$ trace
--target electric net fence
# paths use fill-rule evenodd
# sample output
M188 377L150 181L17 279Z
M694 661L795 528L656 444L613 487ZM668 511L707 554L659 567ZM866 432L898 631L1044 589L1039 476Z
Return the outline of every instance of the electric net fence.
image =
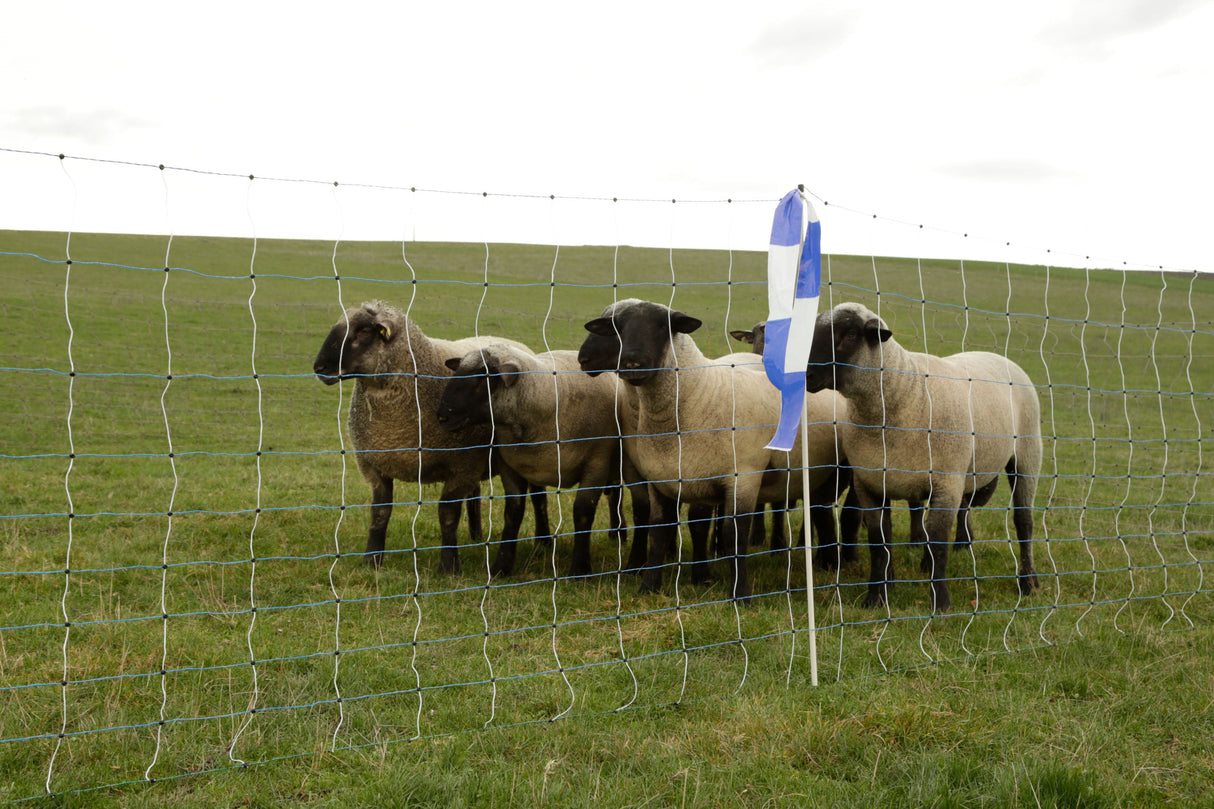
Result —
M766 234L740 225L769 216L776 199L706 201L506 195L308 182L105 162L114 177L158 178L165 236L91 233L74 222L81 197L108 193L83 179L94 160L2 151L0 159L39 162L58 185L63 226L53 231L0 231L4 356L0 360L3 614L0 627L0 801L178 778L270 761L709 699L747 688L757 671L780 671L788 689L810 687L800 504L770 512L748 550L755 595L747 606L731 600L724 559L712 560L714 582L700 583L689 575L693 534L716 535L713 516L681 508L676 553L659 592L642 595L627 565L632 529L622 541L609 531L608 504L598 506L590 576L564 577L573 537L572 489L548 492L549 541L534 510L526 519L513 575L491 576L507 498L497 477L483 481L485 543L474 547L460 525L460 574L440 573L439 488L419 480L397 480L383 566L370 567L362 556L372 509L346 425L355 380L322 386L311 369L318 347L346 309L374 299L392 302L432 338L500 335L542 351L577 348L605 306L632 297L663 303L704 321L692 338L709 358L749 350L728 333L766 316ZM879 313L905 348L942 355L973 349L999 353L1025 368L1040 397L1044 455L1033 516L1039 592L1020 595L1006 479L987 506L973 508L974 542L951 553L952 612L934 615L907 504L893 503L893 581L888 604L864 607L869 567L862 533L859 561L815 572L812 586L824 687L833 681L1067 642L1091 632L1207 628L1214 614L1208 568L1214 557L1214 486L1207 466L1214 385L1214 278L1189 270L1120 266L1039 250L1034 261L937 259L880 257L830 254L831 221L919 238L927 229L814 199L823 223L822 310L854 300ZM520 199L550 227L544 243L426 240L425 231L450 216L492 233L503 203ZM223 205L243 211L245 236L218 238L173 231L178 213L206 204L185 190L198 175L228 190ZM264 189L307 190L322 238L292 241L259 236ZM674 246L687 208L727 229L732 250L697 250ZM366 205L396 211L399 240L352 241L341 234ZM611 247L569 246L570 221L589 205L612 224ZM669 232L669 248L633 248L638 221ZM694 478L698 462L678 445L680 479ZM699 430L692 412L680 414L679 433ZM634 516L626 493L619 511L631 530ZM724 436L721 453L736 453L739 436ZM399 438L426 448L425 434ZM949 234L964 251L972 236Z

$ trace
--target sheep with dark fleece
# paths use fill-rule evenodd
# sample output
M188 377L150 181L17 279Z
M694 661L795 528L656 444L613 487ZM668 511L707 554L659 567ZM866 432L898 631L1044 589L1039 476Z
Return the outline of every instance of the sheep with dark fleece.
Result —
M723 509L726 551L732 562L731 596L746 601L751 595L746 552L751 519L736 519L753 513L757 501L769 502L784 497L790 486L799 488L801 469L790 464L789 453L767 449L780 408L780 393L769 383L756 355L746 354L711 360L698 349L689 334L702 325L700 320L657 303L629 299L610 305L602 316L585 324L590 334L578 354L584 368L608 366L619 374L628 407L636 413L635 424L624 438L625 451L650 486L653 511L649 559L641 589L648 591L660 587L663 566L674 547L678 515L674 507L681 501ZM809 435L798 438L810 441L812 489L835 476L840 457L833 427L833 397L812 397L832 412L811 415Z
M355 380L347 422L359 469L372 489L371 518L366 549L367 560L376 567L383 563L387 529L392 514L394 480L443 484L438 508L442 546L439 569L448 572L459 572L457 536L462 504L466 504L470 538L474 544L482 542L480 482L490 477L489 427L483 427L456 437L439 426L435 413L446 377L451 375L445 361L502 338L476 337L453 341L429 337L398 308L376 300L346 309L325 339L314 362L313 372L328 386L347 378ZM524 491L507 491L507 509L525 510ZM534 499L538 528L548 523L542 495Z
M573 507L574 551L568 571L572 578L591 574L590 533L601 494L608 496L614 533L619 535L620 459L620 435L616 412L614 374L593 378L580 372L575 351L553 351L537 355L508 344L492 344L445 363L455 374L448 380L437 410L438 421L453 432L492 423L494 444L504 465L499 470L503 477L511 473L532 487L578 488ZM515 560L518 525L506 525L492 568L493 574L511 574Z
M1032 546L1033 504L1042 457L1038 392L1025 372L1008 358L988 352L965 352L944 358L903 349L881 318L859 303L844 303L818 316L806 376L807 391L836 390L847 399L847 415L840 423L844 451L853 468L853 483L864 511L871 553L870 583L865 603L870 606L886 604L891 568L887 514L890 499L929 504L925 521L933 611L946 613L951 606L946 574L949 539L960 511L985 504L994 491L1000 474L1006 473L1011 487L1013 516L1019 548L1019 591L1025 595L1038 589Z

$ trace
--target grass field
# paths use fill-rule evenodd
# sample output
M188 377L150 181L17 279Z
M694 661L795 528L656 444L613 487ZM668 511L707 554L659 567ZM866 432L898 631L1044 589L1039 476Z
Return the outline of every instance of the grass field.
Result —
M877 307L905 346L940 353L978 347L1008 353L1040 386L1047 457L1038 497L1040 594L1018 600L1005 487L976 518L978 543L952 558L954 614L930 619L925 584L906 580L892 590L889 612L863 609L864 565L815 582L821 688L810 689L803 557L762 551L754 564L756 605L737 611L719 586L672 584L662 593L639 598L634 580L614 574L619 549L595 536L596 577L584 583L555 580L569 545L523 550L518 576L486 586L485 547L463 547L460 577L437 574L436 489L398 486L386 567L374 574L361 564L368 494L342 439L349 391L322 386L310 373L313 356L344 305L379 297L406 307L430 335L507 334L538 348L577 348L586 322L617 296L657 299L705 320L696 340L710 356L738 349L726 335L766 316L765 254L505 245L328 243L85 235L1 232L0 479L0 801L48 805L516 805L805 805L1046 806L1213 805L1214 506L1209 425L1214 377L1214 278L918 260L828 257L824 295ZM550 500L558 535L572 530L571 497ZM904 578L917 579L918 548L897 549L894 558ZM489 535L502 521L495 501Z

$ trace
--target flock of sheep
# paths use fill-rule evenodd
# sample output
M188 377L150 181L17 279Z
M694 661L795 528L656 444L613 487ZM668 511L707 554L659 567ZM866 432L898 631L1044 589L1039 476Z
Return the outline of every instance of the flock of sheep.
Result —
M762 366L763 327L733 334L755 350L716 358L705 357L691 337L702 321L660 304L630 298L613 304L585 325L588 335L579 349L536 353L517 341L482 336L453 341L430 338L399 309L379 301L349 308L331 329L314 362L314 372L326 385L354 379L348 426L359 469L373 490L366 555L373 565L383 562L395 480L442 484L438 513L442 543L440 570L459 571L458 526L466 509L470 540L482 543L480 482L498 474L506 496L502 536L490 572L510 575L526 503L532 501L538 537L549 535L546 488L574 489L574 546L568 572L572 578L592 574L591 531L600 497L607 495L612 531L622 542L625 532L620 507L625 487L632 505L633 541L625 569L641 574L641 591L657 590L676 548L680 504L687 502L693 581L708 580L710 527L716 526L715 553L728 561L730 594L743 602L751 597L747 550L767 504L780 511L796 503L808 475L808 513L818 541L816 564L829 569L854 559L861 515L868 535L871 560L866 606L885 605L892 572L890 502L905 501L911 506L913 539L927 540L922 565L929 577L933 612L951 608L946 572L950 539L967 543L972 535L969 511L988 502L1002 473L1008 477L1020 556L1019 589L1024 595L1038 588L1032 553L1033 501L1042 459L1038 398L1030 379L1009 358L982 351L942 357L908 351L899 345L882 319L859 303L845 303L819 315L806 374L807 465L799 443L790 453L768 449L781 401ZM836 531L835 504L847 493ZM773 526L773 544L784 539Z

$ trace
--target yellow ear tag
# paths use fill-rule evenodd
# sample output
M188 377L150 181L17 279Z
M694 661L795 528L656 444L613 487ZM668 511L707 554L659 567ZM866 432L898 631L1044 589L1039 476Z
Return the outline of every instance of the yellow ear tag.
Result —
M391 337L391 332L390 328L386 325L381 325L380 330L382 336L384 340L389 340Z

